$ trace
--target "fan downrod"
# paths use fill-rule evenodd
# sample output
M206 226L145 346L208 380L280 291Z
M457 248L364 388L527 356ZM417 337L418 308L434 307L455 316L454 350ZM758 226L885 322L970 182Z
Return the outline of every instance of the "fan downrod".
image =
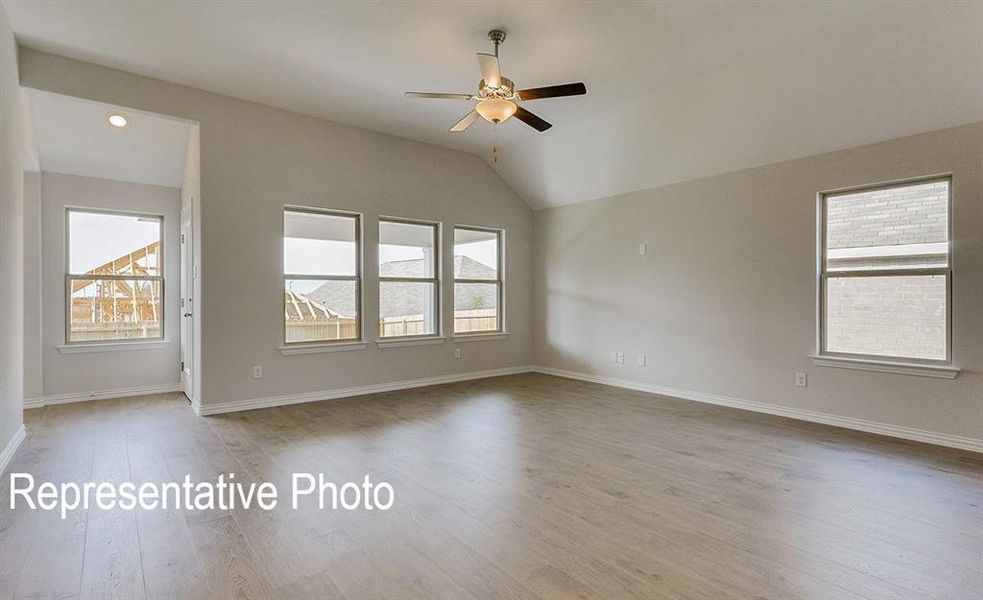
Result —
M488 32L488 38L495 46L495 56L498 56L498 50L499 46L505 41L506 37L506 32L502 30L498 29L493 29Z

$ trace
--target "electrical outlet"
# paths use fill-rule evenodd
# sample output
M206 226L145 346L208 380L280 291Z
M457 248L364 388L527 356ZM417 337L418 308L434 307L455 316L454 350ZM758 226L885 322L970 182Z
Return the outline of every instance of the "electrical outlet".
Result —
M638 254L641 255L646 255L647 253L647 244L645 243L640 243L638 247Z
M617 355L617 363L620 364L624 364L624 355L622 352L618 352Z
M263 377L263 369L262 365L253 366L253 370L252 375L254 379L259 379Z
M804 388L807 387L808 380L807 379L807 374L802 372L797 372L795 375L795 386Z
M459 348L455 348L454 351L454 359L460 359L461 357L461 349Z
M642 367L646 366L646 355L644 354L640 354L637 358L637 366Z

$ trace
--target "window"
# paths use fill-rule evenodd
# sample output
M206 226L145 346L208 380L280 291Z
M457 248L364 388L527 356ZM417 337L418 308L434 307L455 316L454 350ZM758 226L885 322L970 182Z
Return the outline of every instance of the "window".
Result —
M820 354L834 356L898 359L923 362L949 362L951 321L950 295L952 272L950 238L950 178L944 177L821 195L822 223L820 293Z
M383 218L379 222L379 334L381 338L436 335L439 331L438 290L438 226L433 223L425 223Z
M360 216L355 214L291 208L284 211L284 294L285 340L286 344L361 340L361 267Z
M502 331L502 306L502 231L498 230L459 226L454 229L454 334L461 334Z
M68 250L66 284L66 344L125 340L158 339L163 338L163 261L161 244L163 228L163 217L72 209L67 212Z

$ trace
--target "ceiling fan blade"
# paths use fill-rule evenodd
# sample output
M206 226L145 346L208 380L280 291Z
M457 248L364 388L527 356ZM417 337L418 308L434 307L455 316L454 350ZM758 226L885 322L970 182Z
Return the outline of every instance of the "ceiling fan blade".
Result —
M492 88L498 88L501 84L501 75L498 57L497 56L484 53L477 54L482 77L486 85Z
M463 117L460 121L450 128L450 132L462 132L468 128L471 124L479 118L479 113L475 110L473 110Z
M408 97L421 98L451 99L460 100L469 100L473 96L466 94L436 93L421 92L405 92L404 96Z
M527 89L518 91L519 98L524 101L547 98L581 95L588 93L585 84L580 82L543 87Z
M514 114L515 117L541 132L545 131L552 127L552 124L551 124L520 106L519 106Z

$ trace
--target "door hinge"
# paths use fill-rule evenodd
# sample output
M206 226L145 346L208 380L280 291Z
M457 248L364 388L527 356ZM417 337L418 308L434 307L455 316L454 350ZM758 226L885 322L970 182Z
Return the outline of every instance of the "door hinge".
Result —
M183 244L185 243L185 234L182 233L180 237L180 243Z
M182 360L179 364L180 364L180 371L183 372L185 368L185 364Z

